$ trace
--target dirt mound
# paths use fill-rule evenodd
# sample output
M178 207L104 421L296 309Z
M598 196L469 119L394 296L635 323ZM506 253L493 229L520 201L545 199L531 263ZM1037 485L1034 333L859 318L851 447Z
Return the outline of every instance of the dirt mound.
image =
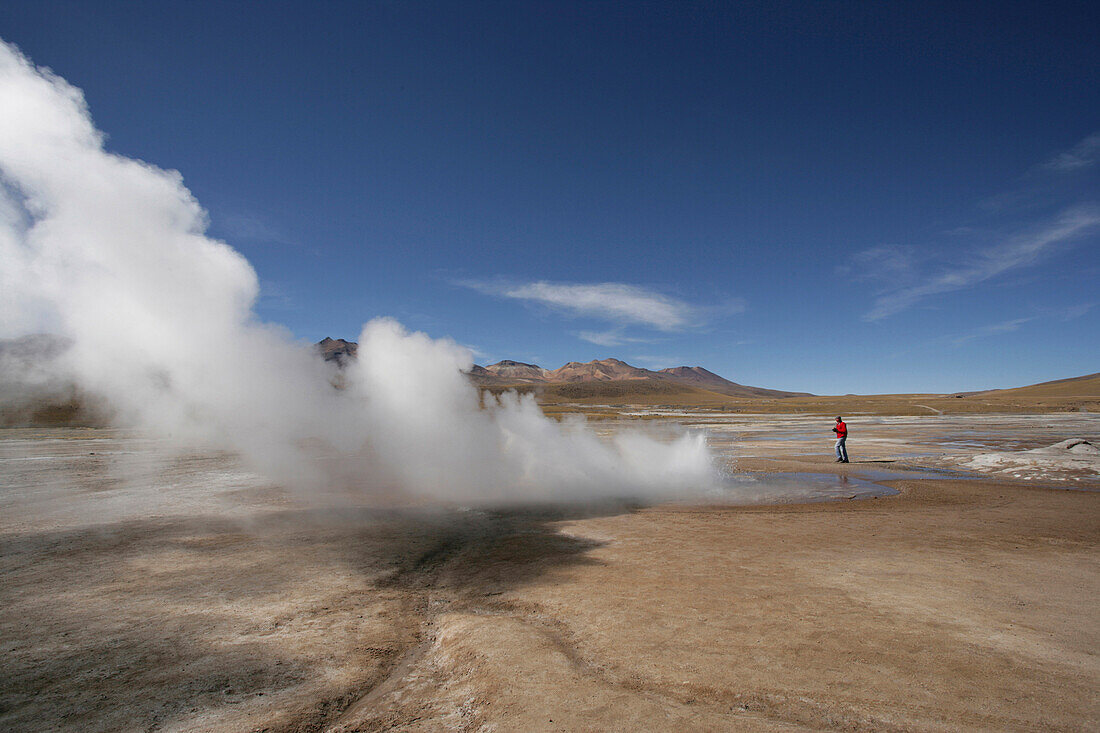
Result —
M1088 441L1083 439L1076 438L1069 439L1045 448L1036 449L1027 452L1034 453L1048 453L1055 454L1068 452L1077 455L1100 455L1100 449Z
M1100 476L1100 448L1082 438L1071 438L1049 446L1024 451L987 453L975 456L969 462L962 464L964 468L990 473L997 473L1015 478L1065 480L1069 478L1088 476Z

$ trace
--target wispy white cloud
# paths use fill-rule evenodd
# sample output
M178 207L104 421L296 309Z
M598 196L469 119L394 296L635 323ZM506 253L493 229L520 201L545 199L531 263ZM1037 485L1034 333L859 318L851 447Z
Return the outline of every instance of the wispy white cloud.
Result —
M1051 252L1058 245L1085 234L1100 224L1100 208L1092 204L1068 209L1043 226L1013 237L1004 243L976 253L962 264L939 272L909 285L884 292L877 297L871 310L864 314L863 320L876 321L898 313L930 297L971 287L1009 271L1034 263Z
M895 283L910 280L918 271L918 252L912 247L897 245L881 245L855 253L849 263L839 266L836 271L855 280L876 281Z
M1063 320L1069 321L1086 315L1096 304L1092 302L1074 305L1066 308L1063 314Z
M602 319L613 323L639 325L669 332L680 331L699 324L700 310L683 301L637 285L612 282L578 284L543 281L518 284L489 283L478 281L463 281L456 283L489 294L538 304L573 315Z
M1044 169L1054 171L1075 171L1089 168L1100 162L1100 132L1095 132L1082 140L1072 148L1052 158L1042 165Z
M492 355L478 348L477 346L469 344L459 344L464 348L466 348L477 361L492 361Z
M230 239L239 241L260 242L289 245L295 244L288 235L276 226L255 215L231 214L215 220L216 228Z
M614 329L603 332L583 331L576 333L579 339L598 345L610 347L619 346L631 343L654 343L654 339L631 337L623 335L621 330Z
M998 323L985 326L978 328L968 333L953 339L953 344L959 345L980 338L994 336L1012 332L1018 330L1023 324L1034 321L1038 318L1033 316L1009 320Z
M1036 164L1011 182L1008 189L987 196L978 202L978 207L988 214L1007 214L1015 217L1024 211L1034 211L1068 202L1067 195L1091 176L1079 175L1097 168L1100 163L1100 130L1087 136L1070 148Z
M292 291L282 283L274 280L263 279L260 283L260 292L257 305L265 309L282 311L295 310L299 307L294 298Z

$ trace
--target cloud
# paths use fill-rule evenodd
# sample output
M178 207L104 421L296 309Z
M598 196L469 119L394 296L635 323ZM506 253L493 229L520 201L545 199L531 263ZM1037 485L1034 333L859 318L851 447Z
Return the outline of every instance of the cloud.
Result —
M1066 308L1063 314L1063 320L1073 320L1081 317L1087 314L1096 304L1091 302L1089 303L1083 303Z
M293 297L293 292L280 282L265 279L261 281L257 306L269 311L297 311L300 307Z
M539 281L521 284L493 284L474 281L463 281L458 284L489 294L538 304L577 316L592 317L616 323L640 325L668 332L679 331L699 324L700 314L696 308L685 302L643 287L624 283L611 282L580 284Z
M1100 224L1100 208L1092 204L1068 209L1047 224L1028 233L1015 236L1003 244L979 252L963 264L940 272L911 285L880 294L871 309L862 318L867 321L876 321L895 314L935 295L969 288L1011 270L1031 264L1048 254L1059 244L1084 234Z
M837 270L839 274L848 276L855 280L896 282L900 280L909 280L917 271L917 253L914 248L900 245L882 245L857 252L848 264L839 266Z
M1034 321L1037 317L1032 316L1014 319L981 327L969 333L954 339L953 343L958 345L975 339L992 336L1013 332L1019 329L1023 324Z
M650 339L624 336L619 330L611 330L604 332L582 331L577 334L580 339L597 345L609 347L620 346L631 343L654 343L655 339Z
M492 360L493 355L480 349L476 346L468 344L459 344L464 348L465 348L470 352L474 359L485 362Z
M1047 170L1068 172L1089 168L1100 162L1100 132L1095 132L1082 140L1069 150L1058 155L1043 164L1042 168Z
M232 214L216 221L217 226L228 238L236 240L288 245L295 244L288 235L277 227L258 217L251 215Z

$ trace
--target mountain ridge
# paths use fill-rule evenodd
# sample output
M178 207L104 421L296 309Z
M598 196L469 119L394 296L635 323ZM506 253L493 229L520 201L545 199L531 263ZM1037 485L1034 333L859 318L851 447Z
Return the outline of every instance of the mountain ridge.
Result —
M549 385L582 385L592 383L625 382L633 384L639 389L665 391L671 386L704 390L726 396L779 398L797 396L810 396L805 392L794 392L742 385L722 377L700 366L679 366L656 371L634 366L618 358L610 357L586 362L570 361L556 369L548 369L536 364L507 359L485 366L476 364L466 373L478 387L491 387L495 388ZM344 366L348 359L356 358L358 343L326 337L314 345L324 360Z
M743 385L724 378L700 366L679 366L656 371L634 366L620 359L611 357L587 362L571 361L556 369L547 369L538 365L506 360L485 366L475 365L469 372L471 379L480 386L493 387L532 385L553 385L622 382L633 383L641 387L641 383L673 385L688 388L701 389L729 396L778 398L809 395L809 393L779 390Z
M325 361L331 361L343 367L348 359L357 357L358 346L357 342L352 342L342 339L335 339L327 336L313 346Z

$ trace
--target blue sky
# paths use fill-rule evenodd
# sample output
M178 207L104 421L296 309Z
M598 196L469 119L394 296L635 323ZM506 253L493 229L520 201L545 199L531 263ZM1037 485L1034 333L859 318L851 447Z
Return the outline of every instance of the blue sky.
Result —
M612 355L643 366L701 365L740 383L826 393L958 390L1010 386L1100 371L1100 11L1095 4L711 3L94 3L15 0L0 5L0 36L84 91L93 116L115 152L178 171L210 216L210 231L247 255L264 284L257 313L305 340L356 336L363 322L381 314L473 347L480 363L509 357L550 367Z

